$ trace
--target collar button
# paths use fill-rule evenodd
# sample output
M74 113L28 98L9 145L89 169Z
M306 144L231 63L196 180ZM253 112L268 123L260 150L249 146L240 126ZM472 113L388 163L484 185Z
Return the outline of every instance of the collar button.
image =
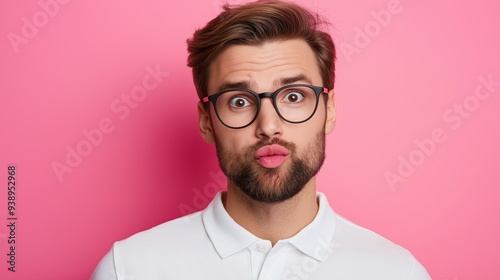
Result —
M263 244L258 244L257 246L257 250L260 252L264 252L267 251L267 247Z

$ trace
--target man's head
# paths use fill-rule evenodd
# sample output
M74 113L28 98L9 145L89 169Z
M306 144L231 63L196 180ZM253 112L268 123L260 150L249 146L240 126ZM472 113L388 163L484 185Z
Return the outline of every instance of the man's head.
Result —
M319 67L324 87L334 89L335 71L335 51L334 44L329 34L320 30L328 24L318 16L295 4L278 1L263 0L232 8L228 5L224 5L224 11L211 21L203 28L196 31L192 38L188 40L188 66L192 68L194 84L200 99L208 95L208 85L210 78L210 68L213 61L228 47L234 45L250 45L254 46L261 45L266 42L301 38L310 46L314 53L316 62Z
M220 164L229 181L229 186L233 185L254 200L268 203L284 201L299 193L318 171L324 161L325 135L333 129L335 118L333 95L335 50L330 36L318 29L323 22L298 5L276 1L259 1L234 8L225 7L225 11L201 29L196 31L192 39L188 40L188 65L193 68L193 78L201 101L198 107L201 134L207 142L215 143Z

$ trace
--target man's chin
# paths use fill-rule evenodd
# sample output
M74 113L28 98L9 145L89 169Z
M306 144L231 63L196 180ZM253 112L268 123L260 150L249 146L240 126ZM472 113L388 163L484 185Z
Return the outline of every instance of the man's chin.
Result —
M293 194L291 195L287 195L272 193L268 193L265 195L255 196L251 196L247 194L248 198L255 202L269 204L277 204L285 202L297 195L298 193Z
M257 202L266 203L278 203L286 201L297 195L303 188L303 186L299 188L291 189L285 189L289 187L282 184L278 185L274 184L264 184L266 183L257 185L250 188L246 187L239 187L246 196L250 199Z

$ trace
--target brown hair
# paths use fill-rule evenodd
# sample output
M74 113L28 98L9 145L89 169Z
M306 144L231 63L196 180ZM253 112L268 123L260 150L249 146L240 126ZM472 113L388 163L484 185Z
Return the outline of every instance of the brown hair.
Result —
M207 91L209 75L209 67L221 52L231 45L259 45L268 41L295 39L300 38L305 40L315 53L324 85L329 89L333 89L335 77L335 47L330 35L319 28L326 23L318 14L314 14L296 4L273 0L262 0L243 5L235 6L224 5L221 13L207 24L204 28L196 30L192 38L187 40L189 54L188 59L188 66L192 67L193 79L198 95L200 99L208 95Z

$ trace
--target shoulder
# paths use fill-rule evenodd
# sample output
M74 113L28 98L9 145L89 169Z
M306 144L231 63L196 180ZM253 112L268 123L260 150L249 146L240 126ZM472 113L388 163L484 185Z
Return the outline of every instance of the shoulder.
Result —
M147 230L137 233L123 240L115 242L110 250L99 263L94 272L91 278L92 280L129 278L136 275L140 272L153 280L156 272L166 268L165 263L175 264L186 250L191 252L195 250L196 246L206 246L207 242L207 238L204 234L201 212L196 213L163 223Z
M388 254L401 254L406 255L409 251L376 233L370 230L356 224L337 214L336 215L336 222L335 239L340 243L346 246L352 250L367 251L372 251Z
M333 242L332 258L344 265L345 271L352 269L352 273L357 273L361 267L365 271L377 272L377 274L384 275L385 279L430 279L425 269L408 250L380 235L372 231L362 227L336 214L336 227Z
M113 249L115 257L120 256L130 256L141 257L141 255L147 256L152 251L158 251L167 252L180 247L185 249L195 242L195 241L200 239L204 230L201 214L203 212L196 212L196 213L169 221L144 231L135 234L123 240L115 242Z

